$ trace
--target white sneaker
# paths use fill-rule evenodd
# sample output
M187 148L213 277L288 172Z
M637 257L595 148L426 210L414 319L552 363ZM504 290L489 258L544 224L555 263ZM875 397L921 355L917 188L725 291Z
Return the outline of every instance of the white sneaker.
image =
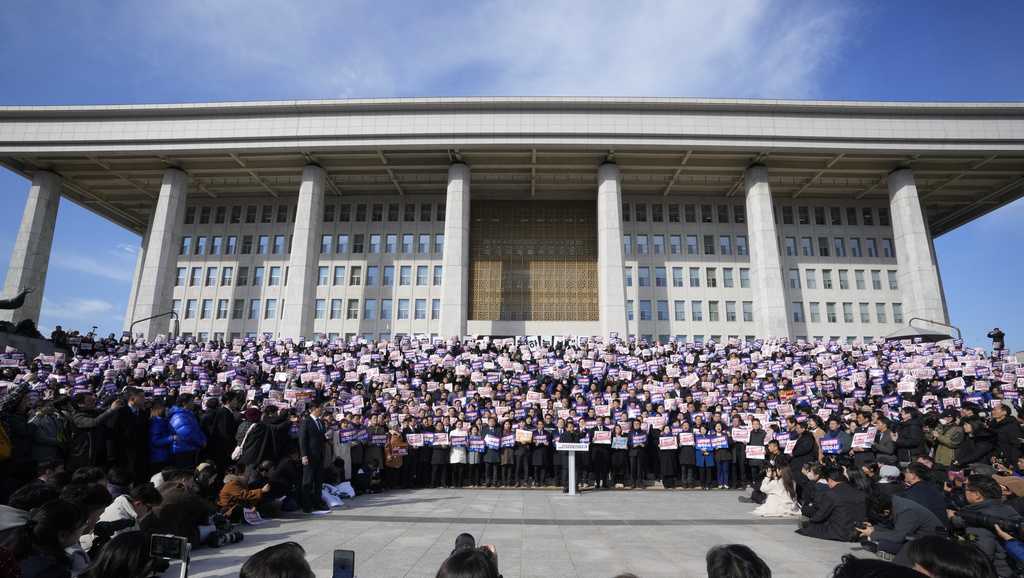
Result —
M328 509L329 510L315 510L311 512L314 515L324 515L328 514L332 511Z

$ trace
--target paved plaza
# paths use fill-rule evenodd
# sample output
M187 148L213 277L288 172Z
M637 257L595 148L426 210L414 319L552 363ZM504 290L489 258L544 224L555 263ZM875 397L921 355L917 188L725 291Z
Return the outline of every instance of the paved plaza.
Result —
M705 577L704 554L712 545L742 542L757 551L771 566L774 577L828 577L843 554L860 549L855 545L804 538L794 533L797 520L760 519L749 514L753 506L737 502L737 491L619 491L589 492L574 498L552 490L415 490L360 497L346 502L347 508L323 516L269 521L257 528L247 527L245 542L219 551L203 550L197 553L190 575L197 578L234 577L247 557L266 546L289 540L302 544L317 577L330 578L333 549L354 549L358 578L432 577L450 552L456 535L471 532L481 544L495 544L503 577L611 577L625 571L642 577ZM858 550L858 556L871 556Z

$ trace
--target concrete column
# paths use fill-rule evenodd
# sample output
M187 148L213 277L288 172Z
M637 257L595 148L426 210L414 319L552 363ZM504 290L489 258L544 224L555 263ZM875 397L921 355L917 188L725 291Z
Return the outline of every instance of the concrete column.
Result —
M0 319L16 324L29 318L38 324L40 315L48 266L57 214L61 197L62 179L59 175L46 171L39 171L34 175L29 191L22 219L12 252L1 298L12 298L26 288L34 291L26 297L23 307L12 310L0 310Z
M916 317L948 324L948 315L942 291L932 240L922 211L913 173L910 169L897 169L889 174L887 181L890 199L890 211L898 269L897 278L902 296L904 315L907 320Z
M138 320L170 311L171 307L169 296L174 280L176 261L180 245L179 230L186 199L189 178L186 173L171 167L164 172L156 207L152 217L135 302L134 319ZM165 332L169 326L169 318L160 318L140 323L134 329L134 335L142 334L147 340Z
M152 215L149 215L139 248L127 305L126 310L123 327L123 331L129 331L131 322L135 318L136 298L142 271L152 223Z
M469 166L460 162L450 164L448 174L447 195L445 213L441 308L439 324L439 337L446 338L456 336L460 337L466 334L469 303L469 244L471 171Z
M280 335L285 338L313 337L314 305L324 200L325 172L321 167L314 165L304 166L299 192L289 265L288 283L285 293L285 300Z
M769 186L767 168L762 165L753 165L746 170L745 176L746 198L746 209L754 301L754 316L760 338L789 337L786 301L771 190Z
M616 333L624 341L628 335L625 302L625 288L622 221L621 217L622 203L620 172L615 163L605 162L598 169L597 212L599 306L602 337L608 338L611 333Z

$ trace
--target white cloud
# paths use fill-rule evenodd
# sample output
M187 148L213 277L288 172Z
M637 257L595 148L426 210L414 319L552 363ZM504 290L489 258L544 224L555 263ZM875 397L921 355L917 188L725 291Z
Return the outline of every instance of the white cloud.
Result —
M49 326L63 324L67 325L67 321L94 323L98 325L105 321L109 320L117 315L117 309L115 304L105 300L96 298L79 297L69 299L65 301L55 301L44 298L40 323Z
M119 245L105 253L103 258L86 255L55 252L50 259L51 266L78 273L96 276L118 282L131 282L134 273L135 257L134 249L130 253L125 250L127 246Z
M123 15L135 19L153 44L148 58L166 64L162 47L172 45L186 57L202 55L189 61L195 78L224 77L257 80L263 84L242 87L260 93L260 86L272 85L294 97L313 98L470 94L505 95L576 95L813 97L819 95L821 73L841 47L852 13L842 4L786 2L546 2L534 1L431 4L407 3L341 3L325 0L298 3L269 0L232 0L213 3L191 0L146 7L144 13Z

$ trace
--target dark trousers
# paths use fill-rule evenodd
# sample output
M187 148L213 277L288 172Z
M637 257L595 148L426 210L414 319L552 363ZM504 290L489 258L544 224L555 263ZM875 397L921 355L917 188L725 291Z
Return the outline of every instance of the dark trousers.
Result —
M447 464L432 464L431 469L431 487L446 486L447 470Z
M629 456L629 471L630 481L634 487L643 485L645 476L644 467L644 460L642 454L638 454Z
M500 481L498 475L499 463L485 463L485 483L488 485L497 485Z
M187 469L194 468L197 464L197 459L198 455L197 452L183 452L172 455L172 463L176 468Z
M516 460L515 465L515 482L518 484L525 484L529 477L529 457L525 456Z
M300 495L300 504L304 512L308 513L315 509L319 508L321 504L321 494L323 482L323 472L322 463L312 461L307 465L302 465L302 481Z

